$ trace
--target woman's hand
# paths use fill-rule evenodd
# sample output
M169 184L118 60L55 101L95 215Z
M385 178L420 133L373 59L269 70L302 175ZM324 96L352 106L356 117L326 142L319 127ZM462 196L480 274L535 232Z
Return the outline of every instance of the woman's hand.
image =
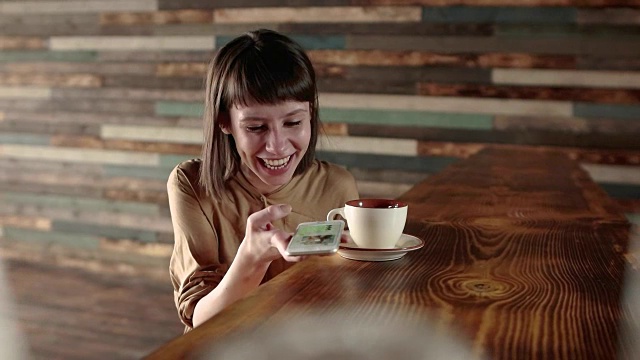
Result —
M243 252L245 256L252 258L255 263L268 263L281 257L290 262L296 262L304 259L304 256L288 256L285 251L291 238L291 235L273 226L272 222L285 217L291 212L291 206L286 204L279 205L273 205L252 214L248 217L246 228L245 237L240 247L239 252Z

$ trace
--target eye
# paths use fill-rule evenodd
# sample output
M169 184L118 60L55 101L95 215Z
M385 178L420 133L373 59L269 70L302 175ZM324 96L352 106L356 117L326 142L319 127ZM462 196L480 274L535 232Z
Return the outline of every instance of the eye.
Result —
M252 126L247 126L246 129L249 132L260 132L265 130L266 128L266 126L262 125L254 125Z
M290 127L295 127L301 125L302 121L300 120L296 120L298 121L289 121L285 123L285 126Z

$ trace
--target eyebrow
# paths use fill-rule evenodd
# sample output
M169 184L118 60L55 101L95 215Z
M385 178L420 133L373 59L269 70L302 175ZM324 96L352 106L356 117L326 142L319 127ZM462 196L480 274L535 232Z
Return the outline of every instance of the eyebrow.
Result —
M254 116L250 115L240 119L241 124L243 122L256 121L265 120L265 118L258 116ZM291 111L283 116L285 117L283 118L289 117L295 115L299 113L304 113L309 111L306 109L299 108Z

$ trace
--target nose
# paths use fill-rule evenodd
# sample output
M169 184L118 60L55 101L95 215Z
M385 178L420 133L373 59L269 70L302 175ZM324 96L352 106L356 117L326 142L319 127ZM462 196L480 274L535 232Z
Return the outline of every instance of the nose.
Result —
M266 150L271 153L276 154L284 154L286 147L287 140L285 134L279 129L274 129L268 133L268 136L266 142Z

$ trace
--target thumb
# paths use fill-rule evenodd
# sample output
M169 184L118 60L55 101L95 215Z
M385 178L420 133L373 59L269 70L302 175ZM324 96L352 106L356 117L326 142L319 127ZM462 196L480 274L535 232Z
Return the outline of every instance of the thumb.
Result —
M272 205L264 209L254 213L249 216L248 221L248 225L254 228L266 228L268 223L269 224L272 222L282 218L286 216L290 213L292 209L290 205L286 204L281 204L277 205Z

